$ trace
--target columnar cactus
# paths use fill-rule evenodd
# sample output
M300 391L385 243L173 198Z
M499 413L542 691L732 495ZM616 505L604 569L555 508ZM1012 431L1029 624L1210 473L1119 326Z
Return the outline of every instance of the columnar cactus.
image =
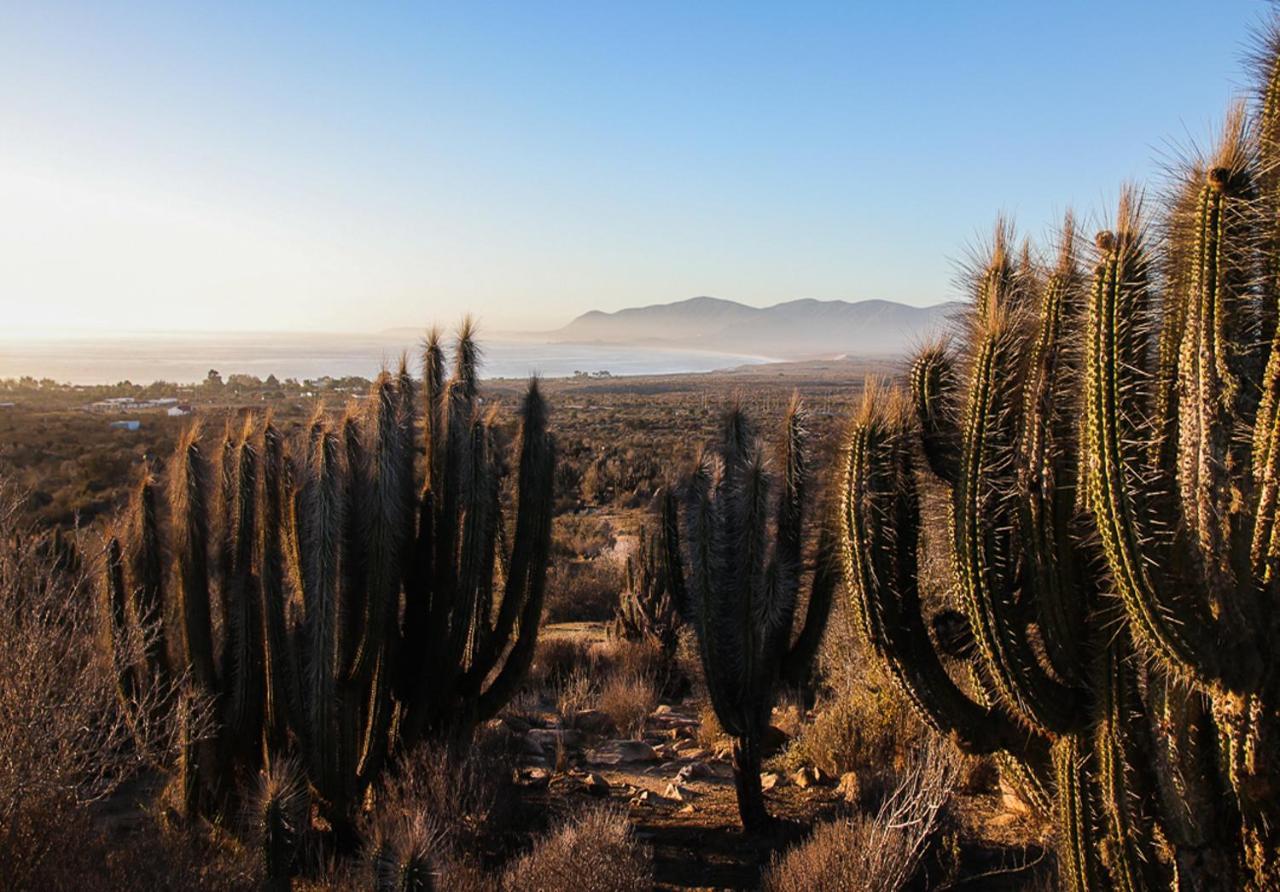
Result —
M684 490L682 543L670 522L667 534L668 570L683 605L681 611L696 631L706 683L717 718L734 740L733 760L739 809L744 829L754 833L770 825L760 781L761 749L779 681L811 662L827 618L835 576L825 554L819 553L803 629L792 641L793 622L802 583L806 500L810 479L805 417L797 400L793 400L786 419L778 488L762 447L740 407L727 413L720 450L704 452Z
M609 632L616 637L632 641L647 641L658 647L669 658L673 657L678 643L681 623L667 568L665 532L666 522L660 525L656 543L651 545L648 531L642 527L637 551L626 560L626 586L621 594ZM674 497L669 492L664 499L664 513L676 510Z
M163 672L185 675L192 695L217 704L215 739L183 741L179 785L189 811L222 814L231 797L276 754L297 753L318 806L345 843L350 843L351 817L389 757L426 736L456 738L496 712L512 694L532 658L542 606L550 533L553 446L536 380L524 398L517 444L513 523L503 509L506 474L497 415L481 404L477 383L477 350L468 325L459 336L454 371L446 382L439 336L433 333L426 346L422 450L416 447L417 389L403 362L398 374L382 373L363 405L352 405L338 422L319 409L291 448L274 422L250 419L221 439L216 483L198 428L186 431L170 464L169 528L164 536L157 521L155 485L149 477L136 492L126 544L109 542L106 589L112 641L119 645L134 622L161 630L142 653L120 654L122 696L129 699L145 677ZM162 601L172 595L178 629L166 629Z
M1213 156L1192 169L1170 206L1162 257L1152 250L1136 193L1125 191L1114 228L1097 237L1088 282L1076 271L1073 226L1068 220L1058 265L1046 276L1009 260L1002 226L988 261L974 276L974 309L958 351L932 346L921 353L911 378L915 413L873 388L850 430L845 453L841 541L845 573L866 638L928 721L974 752L997 752L1035 799L1054 802L1063 875L1074 888L1276 888L1280 876L1280 769L1273 754L1280 717L1276 568L1280 566L1280 375L1272 235L1280 200L1258 157L1271 143L1250 130L1244 110L1237 107ZM921 609L914 556L919 524L915 455L918 449L950 489L953 576L963 615L940 614L931 640ZM938 652L960 659L969 670L968 684L953 680Z
M924 350L912 376L913 400L871 385L848 433L842 468L841 549L845 574L864 637L926 720L970 752L996 754L1003 774L1035 805L1057 817L1063 875L1077 889L1142 888L1164 882L1170 868L1155 854L1160 836L1150 807L1155 788L1147 765L1151 748L1132 645L1109 605L1096 596L1103 581L1085 549L1087 537L1075 492L1079 463L1072 394L1079 392L1080 365L1074 352L1084 308L1084 280L1079 272L1073 222L1068 217L1055 266L1043 274L1025 260L1015 267L1006 253L1010 234L1000 225L989 257L974 277L974 306L959 348ZM945 610L934 617L932 638L919 591L916 551L919 537L918 450L933 468L950 469L951 563L960 614ZM954 461L938 462L937 442L953 442ZM968 679L955 679L946 666L954 658L967 669ZM946 404L930 381L952 379Z

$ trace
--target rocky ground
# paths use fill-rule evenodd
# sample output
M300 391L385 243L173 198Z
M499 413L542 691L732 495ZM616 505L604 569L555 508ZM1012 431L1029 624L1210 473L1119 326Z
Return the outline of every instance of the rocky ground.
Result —
M501 720L519 740L517 776L525 797L559 813L570 813L585 803L609 802L627 813L639 836L653 846L658 889L757 889L761 871L775 852L802 838L817 821L874 807L875 789L852 773L836 778L810 766L791 771L765 770L762 780L770 813L780 820L771 840L747 838L740 829L728 746L702 742L695 703L659 705L646 719L642 733L622 738L607 715L591 708L563 718L552 706L510 713ZM1044 846L1026 840L1042 840L1047 829L1009 792L996 787L984 791L968 790L956 808L957 831L953 854L967 880L950 882L949 889L1023 889L1039 875L1044 857ZM774 727L771 751L778 753L786 744L786 735Z

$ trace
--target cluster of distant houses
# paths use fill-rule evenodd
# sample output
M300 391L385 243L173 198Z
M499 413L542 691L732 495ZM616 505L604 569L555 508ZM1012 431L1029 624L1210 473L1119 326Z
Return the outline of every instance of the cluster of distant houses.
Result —
M172 417L180 417L193 413L193 407L188 403L181 402L176 398L169 397L153 399L138 399L131 397L111 397L90 404L85 408L92 413L107 414L162 413ZM140 429L142 421L135 419L112 420L109 425L110 429L135 431Z

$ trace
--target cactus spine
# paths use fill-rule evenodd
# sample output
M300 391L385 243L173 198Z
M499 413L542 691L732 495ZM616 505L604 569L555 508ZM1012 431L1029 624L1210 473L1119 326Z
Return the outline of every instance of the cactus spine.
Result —
M350 844L353 811L390 756L424 737L467 735L474 724L494 714L509 698L533 657L549 551L553 447L537 382L532 383L520 409L513 521L504 513L497 416L481 407L476 380L478 355L470 326L460 333L453 376L444 382L439 336L433 335L425 350L425 463L416 463L417 387L405 368L379 376L364 407L351 407L337 423L319 409L292 446L273 422L248 420L221 441L217 498L199 429L184 432L170 466L169 543L175 566L164 566L152 481L145 481L136 494L127 546L113 541L108 549L106 594L115 649L134 619L163 617L162 599L172 592L180 622L175 667L188 675L192 696L217 705L216 739L183 741L180 785L189 811L222 815L238 789L277 755L296 753L318 805L344 844ZM142 666L131 657L118 660L124 694L137 685ZM149 672L168 671L161 644L144 653ZM125 609L130 591L137 609Z
M807 431L799 400L793 400L785 419L780 486L776 486L762 447L742 409L734 408L726 417L720 450L704 452L685 488L683 511L683 549L671 522L667 534L668 572L697 636L706 683L719 722L734 739L733 760L740 817L747 832L763 831L770 823L760 783L761 741L768 727L777 684L790 664L808 663L828 613L834 574L820 566L827 558L820 553L804 629L792 643L792 626L800 594L805 521L804 505L809 483Z

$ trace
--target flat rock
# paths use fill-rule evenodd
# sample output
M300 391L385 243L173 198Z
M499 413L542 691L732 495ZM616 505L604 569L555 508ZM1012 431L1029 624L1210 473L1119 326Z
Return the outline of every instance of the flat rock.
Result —
M784 784L784 780L781 775L773 772L761 773L761 788L766 791L774 789L774 788Z
M542 751L553 750L562 745L565 749L573 749L582 746L583 735L580 731L573 729L545 729L533 728L526 735L526 740L532 741L537 744Z
M608 765L658 761L658 756L653 747L646 743L634 740L614 739L601 744L587 753L587 759L589 763Z
M573 727L589 734L600 736L611 736L617 734L617 729L613 720L605 713L596 709L585 709L574 713L569 722Z

